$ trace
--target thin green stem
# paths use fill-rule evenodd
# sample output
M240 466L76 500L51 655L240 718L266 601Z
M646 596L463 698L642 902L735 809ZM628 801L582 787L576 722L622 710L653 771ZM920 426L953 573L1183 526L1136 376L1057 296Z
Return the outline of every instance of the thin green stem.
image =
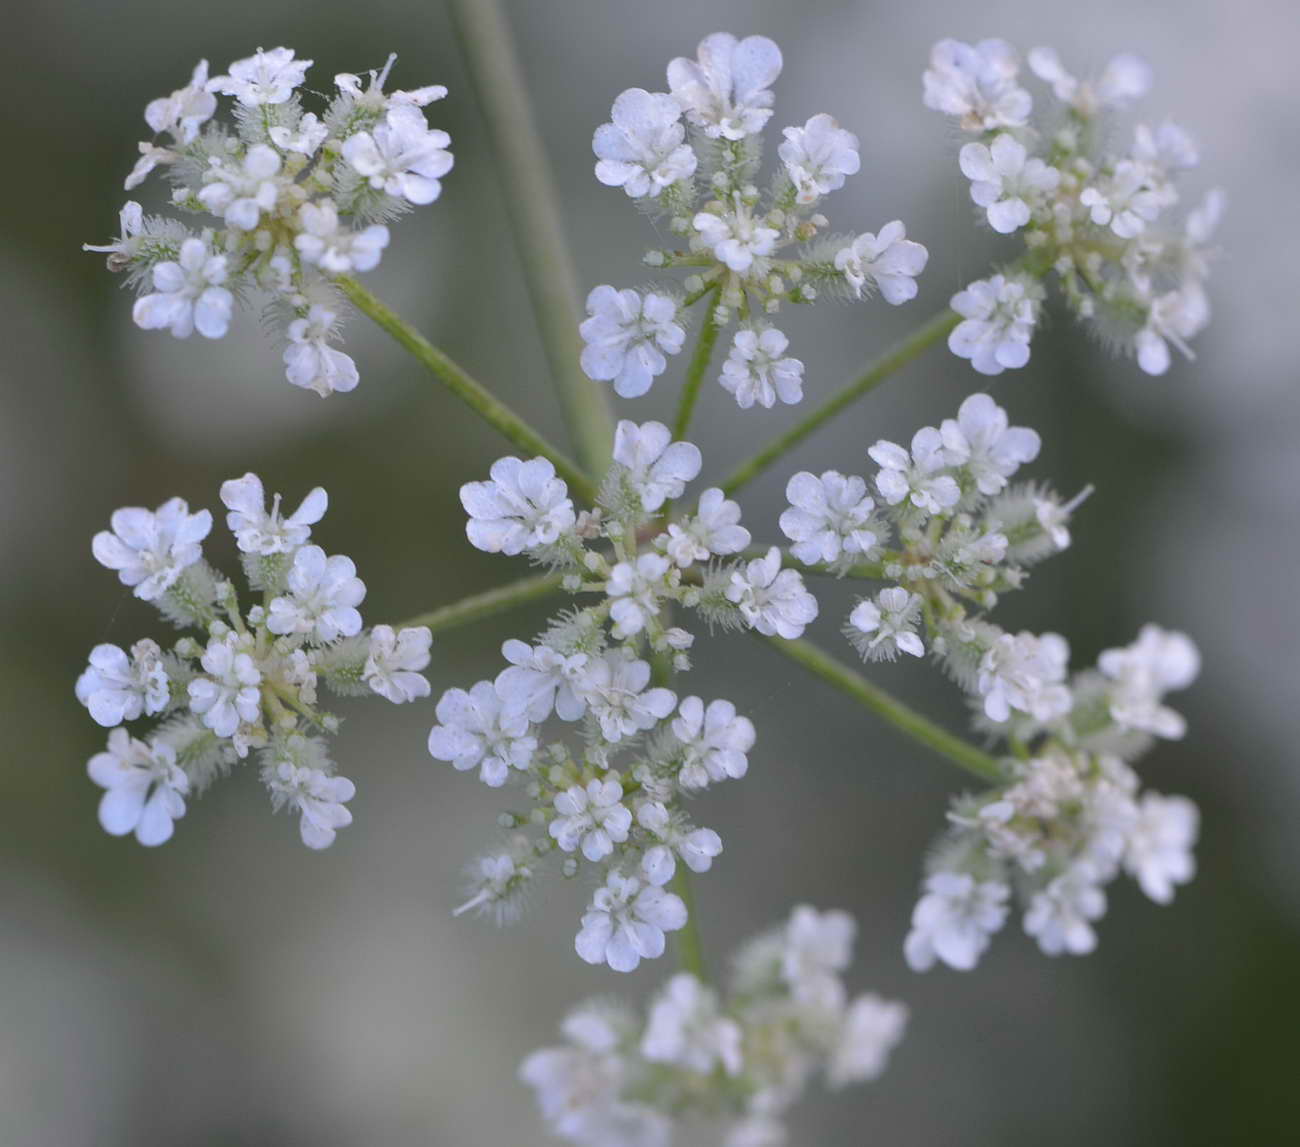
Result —
M717 293L707 293L704 297L705 307L705 317L687 372L680 398L674 426L674 439L682 440L688 431L699 394L718 336L720 328L716 316Z
M542 342L579 460L589 474L599 477L609 464L613 425L607 386L588 379L579 366L579 280L566 237L551 168L536 123L510 27L498 0L451 0L450 9L489 132L501 176L500 183Z
M908 336L872 361L859 377L828 399L793 427L776 437L754 456L735 470L721 485L724 492L730 495L747 483L827 421L873 389L932 345L946 337L960 320L960 316L950 309L946 308L933 316Z
M560 591L562 579L560 575L540 575L526 578L477 594L471 595L456 602L403 621L397 628L424 626L437 633L468 624L544 598Z
M682 971L689 972L702 982L707 982L700 933L696 922L697 914L693 889L689 874L684 865L679 863L670 885L675 894L681 898L687 910L687 920L684 926L673 935L679 966Z
M806 640L789 640L765 638L771 647L843 692L909 736L944 756L963 769L988 782L999 783L1006 778L998 760L952 734L870 682L855 670L834 658Z
M428 340L362 285L350 276L342 275L333 280L351 302L406 349L480 416L528 455L538 455L548 458L576 495L589 502L595 499L596 485L574 462L540 435L522 418L498 399L447 355Z

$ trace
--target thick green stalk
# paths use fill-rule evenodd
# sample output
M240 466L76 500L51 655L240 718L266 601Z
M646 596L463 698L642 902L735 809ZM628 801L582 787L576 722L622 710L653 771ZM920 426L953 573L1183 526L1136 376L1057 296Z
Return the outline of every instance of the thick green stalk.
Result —
M566 238L552 172L534 118L511 31L498 0L451 0L450 9L488 128L501 177L500 184L546 355L580 462L590 474L599 477L609 464L613 427L608 388L585 377L579 362L579 281Z
M766 638L767 643L776 650L843 692L909 736L944 756L963 769L991 783L1000 783L1006 778L998 760L945 730L869 681L852 668L842 663L806 640L785 640L778 638Z
M477 621L548 596L561 590L561 575L539 575L526 578L477 594L417 616L400 623L396 628L425 626L437 633Z
M596 485L574 462L535 431L526 421L489 392L486 388L352 277L344 275L336 277L335 283L355 306L389 334L445 384L448 388L527 455L538 455L548 458L576 496L587 501L595 501Z
M705 316L687 372L685 382L680 396L673 437L677 440L684 439L688 430L703 382L718 336L720 328L716 319L717 303L716 291L704 295Z
M946 307L901 341L871 362L860 376L826 401L793 427L775 438L754 456L735 470L722 484L723 491L730 495L747 483L818 428L918 356L930 346L946 337L962 318Z
M707 982L700 933L696 922L697 912L690 875L684 865L679 862L670 885L673 892L681 898L688 914L687 923L673 935L680 969L690 973L702 982Z

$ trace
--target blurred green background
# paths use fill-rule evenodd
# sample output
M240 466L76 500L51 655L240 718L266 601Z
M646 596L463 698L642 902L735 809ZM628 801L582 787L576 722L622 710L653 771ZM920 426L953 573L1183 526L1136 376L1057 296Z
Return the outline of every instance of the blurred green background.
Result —
M323 91L336 71L375 68L396 48L398 87L444 81L452 90L430 119L452 133L456 164L440 201L402 221L371 287L554 437L562 434L511 245L482 124L441 3L251 0L184 6L51 0L7 8L0 54L8 175L0 184L0 514L0 677L8 748L0 768L0 1144L25 1146L533 1144L544 1139L514 1067L588 993L645 993L670 970L667 960L627 978L580 964L570 949L584 890L555 881L511 931L452 917L461 865L492 839L497 796L425 754L432 705L350 704L337 758L358 785L354 824L326 854L309 853L251 775L236 775L191 807L171 844L152 852L100 832L84 763L104 738L72 696L91 645L163 634L155 616L90 559L89 540L115 507L179 496L216 509L219 481L253 469L291 501L319 482L332 496L320 542L358 561L371 622L403 618L522 572L467 546L455 489L482 474L504 445L359 317L347 333L363 379L356 393L323 401L284 382L278 348L246 313L226 340L180 342L132 327L129 298L80 243L112 236L146 101L180 85L200 56L217 70L260 45L287 44L317 61L308 83ZM1149 619L1194 633L1206 660L1201 682L1178 699L1192 733L1142 762L1151 786L1193 795L1204 813L1199 879L1165 909L1116 884L1094 957L1046 960L1010 925L975 974L909 974L900 955L924 851L962 777L740 635L704 644L692 688L732 698L760 725L750 776L706 797L700 819L720 830L728 850L697 891L712 960L801 901L850 909L862 925L852 984L908 1000L914 1022L883 1081L802 1107L792 1142L1013 1145L1294 1143L1300 908L1295 846L1300 622L1295 604L1300 411L1295 362L1300 17L1292 0L937 3L552 0L509 5L584 285L642 283L639 254L655 237L622 194L593 180L589 136L624 86L662 87L664 64L713 30L766 33L785 50L775 126L828 109L862 138L862 172L828 202L837 230L866 230L898 216L933 253L917 302L905 308L823 306L781 316L814 402L1012 246L975 228L951 128L919 102L928 45L944 35L1054 44L1082 72L1124 49L1147 55L1158 77L1145 114L1176 117L1199 137L1204 162L1188 186L1229 191L1211 327L1162 380L1106 355L1059 314L1036 339L1031 366L987 384L1017 423L1037 426L1046 446L1033 472L1068 492L1095 481L1068 553L1047 564L1002 614L1005 624L1060 629L1083 664ZM947 416L984 381L944 351L934 351L758 482L741 501L757 538L774 538L785 476L797 468L863 470L867 445ZM711 384L696 418L708 476L719 476L796 414L738 410ZM494 673L500 640L541 624L539 610L438 639L431 674L437 692ZM873 675L954 728L964 721L961 700L925 665L873 670ZM645 400L619 404L622 417L666 416L682 361ZM849 589L833 586L814 634L834 646Z

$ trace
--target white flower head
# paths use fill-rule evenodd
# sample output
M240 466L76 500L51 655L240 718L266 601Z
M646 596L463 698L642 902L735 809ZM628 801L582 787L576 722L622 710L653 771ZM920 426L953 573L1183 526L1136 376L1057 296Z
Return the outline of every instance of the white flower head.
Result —
M637 824L659 842L647 848L643 855L640 868L642 875L653 885L662 887L672 879L676 871L676 857L680 857L693 873L707 872L723 849L721 837L712 829L691 827L680 817L674 816L662 802L648 799L639 804L636 815Z
M88 668L81 674L76 683L76 696L99 725L110 728L146 715L158 714L166 707L170 696L170 682L161 658L161 650L155 641L145 639L133 645L129 655L119 647L111 644L100 644L91 651Z
M1185 797L1166 797L1149 791L1140 800L1136 822L1130 826L1123 859L1125 870L1137 880L1145 894L1158 903L1167 904L1173 900L1175 886L1190 881L1195 872L1194 848L1199 830L1199 814L1195 804Z
M531 735L527 714L505 708L492 682L480 681L468 691L455 688L447 690L437 704L436 713L439 724L433 727L428 738L428 750L435 759L450 762L460 772L479 766L481 781L493 788L505 784L510 769L526 770L531 762L537 746L537 739Z
M1010 426L1006 412L987 394L977 393L966 398L960 406L957 419L944 421L939 428L948 465L964 468L969 473L980 493L991 496L1000 492L1022 464L1034 461L1041 449L1041 439L1037 432L1029 428Z
M212 118L217 108L216 98L208 89L208 60L201 60L194 68L189 84L165 97L153 100L146 106L144 117L150 128L156 133L171 132L181 145L194 142L202 125Z
M212 252L207 239L190 237L181 243L177 260L159 262L151 269L154 292L143 295L134 304L132 315L136 325L146 330L168 329L175 338L187 338L196 329L206 338L222 338L228 330L233 308L233 295L224 285L227 277L227 256Z
M738 1076L742 1067L741 1049L742 1033L739 1023L720 1014L716 993L706 987L692 974L683 972L672 977L656 997L649 1010L646 1027L640 1046L641 1054L651 1062L665 1063L702 1075L710 1075L718 1065L730 1076Z
M862 478L828 470L819 477L807 471L792 475L786 486L786 498L790 506L780 514L779 527L791 542L790 551L795 558L809 564L837 562L842 557L865 557L881 542L870 518L875 505Z
M925 513L936 514L953 509L960 499L960 489L953 477L945 472L948 464L944 453L941 433L933 427L923 427L913 435L910 452L898 444L882 439L869 448L868 454L881 468L875 479L876 488L887 504L896 505L906 502Z
M286 378L293 385L312 390L324 397L336 392L347 392L356 388L359 378L354 359L328 344L334 336L337 318L336 313L324 306L317 304L311 306L306 316L291 320L286 331L289 342L283 353Z
M296 551L287 576L287 594L273 599L268 609L267 628L276 635L303 634L310 640L324 644L359 633L363 624L357 607L363 600L366 592L364 584L356 575L356 567L351 559L342 555L327 556L319 546L306 545Z
M900 586L891 586L880 591L873 600L864 599L858 603L850 614L845 633L863 658L871 660L893 660L900 651L916 657L924 655L924 645L916 630L921 613L922 602L920 596Z
M197 677L188 684L189 709L218 737L233 738L243 724L255 724L261 714L261 691L262 674L252 655L246 649L237 633L230 632L211 639L201 658L201 665L205 675Z
M923 74L923 99L925 106L959 119L962 129L976 133L1024 126L1032 109L1032 98L1017 82L1019 62L1015 52L1006 42L998 39L987 39L972 45L946 38L932 47L929 69Z
M215 77L208 81L209 90L234 97L245 107L282 104L288 101L296 88L302 84L313 60L296 60L293 49L280 47L269 51L260 48L252 57L236 61L230 65L228 74Z
M247 473L243 477L224 481L220 489L220 498L229 511L226 520L241 552L266 556L292 552L306 543L311 533L311 526L322 520L328 505L328 495L323 488L317 487L310 491L291 515L281 517L281 497L278 493L273 496L270 511L266 510L265 493L261 479L253 473Z
M1110 175L1083 189L1079 195L1079 204L1088 209L1092 222L1102 226L1109 225L1111 231L1120 238L1131 239L1143 233L1149 223L1154 222L1171 200L1168 188L1153 182L1150 166L1135 160L1125 159L1119 161Z
M333 274L368 271L377 266L390 238L388 227L376 223L356 233L340 226L337 208L329 199L314 203L304 203L298 211L303 230L294 238L294 245L305 261Z
M660 957L665 949L665 932L681 929L687 921L687 909L679 897L629 876L610 871L604 886L596 891L588 911L582 917L581 928L575 940L575 947L580 957L589 964L607 963L614 971L631 972L642 960Z
M377 625L371 630L366 661L363 670L363 680L372 691L396 704L413 701L430 694L430 684L421 672L429 663L432 634L428 626L406 627L396 631L389 625Z
M465 531L472 545L483 551L513 556L529 549L553 543L574 526L576 517L565 482L556 476L553 463L541 457L525 461L512 456L497 460L490 468L490 481L465 483L460 489L460 499L469 517Z
M585 344L581 356L582 370L592 379L612 382L616 393L625 398L639 397L649 390L655 378L667 368L666 355L679 353L683 345L686 330L677 322L677 304L671 297L651 291L643 295L632 289L616 290L610 285L600 285L589 293L586 304L588 318L581 323L579 330Z
M1187 282L1182 287L1157 296L1151 303L1146 324L1134 337L1134 346L1141 369L1148 374L1157 376L1167 372L1171 359L1168 343L1172 343L1189 359L1194 357L1187 340L1195 336L1207 325L1210 315L1209 301L1203 288L1196 282Z
M622 640L641 632L658 615L658 593L665 586L665 578L671 567L669 559L659 553L647 552L639 555L634 561L617 563L611 571L605 589L611 600L610 615L613 636Z
M974 368L982 374L995 375L1006 369L1018 369L1028 362L1032 335L1038 315L1040 288L1024 279L997 274L987 279L973 282L952 297L951 306L963 319L949 335L948 344L951 351L959 357L970 359Z
M329 135L329 128L312 112L303 115L294 129L281 125L272 125L269 129L268 134L274 144L283 151L291 152L307 157L312 157Z
M772 546L764 557L749 562L733 572L725 592L727 599L737 605L744 620L761 634L791 639L800 638L806 626L817 617L818 607L815 597L807 591L799 571L781 568L780 548Z
M609 778L604 780L593 779L584 786L573 785L557 795L554 801L555 815L548 827L549 833L564 852L572 852L580 848L584 857L591 862L601 861L612 853L616 845L626 841L632 824L632 813L622 802L623 788L617 779Z
M700 128L711 138L738 140L761 131L772 113L773 94L769 88L781 72L782 58L778 46L768 38L754 35L740 40L728 33L714 33L700 42L696 59L676 58L668 64L667 75L670 91L692 124Z
M937 872L926 880L924 893L914 909L911 930L906 937L904 951L908 965L915 971L926 971L938 960L957 970L970 971L987 947L990 937L1004 925L1007 914L1008 886L1000 881L978 881L967 873Z
M1068 666L1069 648L1064 638L1054 633L1034 634L1024 630L1018 634L1001 633L980 660L976 690L983 699L984 714L994 722L1006 722L1013 710L1025 713L1044 724L1068 713L1072 705L1070 690L1064 683Z
M889 304L899 305L914 298L917 293L916 277L924 270L928 260L928 251L923 245L907 239L905 225L896 219L884 225L877 234L867 232L857 236L849 245L840 249L834 256L834 265L844 276L856 298L860 298L866 285L873 284Z
M701 789L711 782L741 778L748 772L747 752L753 747L756 735L754 725L749 718L738 714L733 703L723 699L711 701L706 705L698 696L688 696L682 700L671 727L673 735L684 749L678 782L684 789Z
M425 205L434 202L442 191L441 179L453 168L454 159L449 150L450 136L442 130L430 129L421 114L394 108L369 131L358 132L344 141L341 154L344 160L360 175L367 179L371 188L416 205Z
M502 644L502 654L511 665L496 676L495 688L505 708L525 713L532 722L539 723L546 720L553 712L563 720L570 721L578 720L586 713L587 703L580 687L589 656L584 653L565 655L545 644L530 646L522 641L511 639Z
M724 556L741 552L750 544L751 536L749 530L740 525L741 509L735 501L727 499L721 489L716 487L705 490L701 495L695 515L669 524L667 538L664 544L665 553L680 567L684 568L713 556Z
M783 130L784 140L777 151L797 192L797 202L805 205L813 203L822 196L843 186L846 176L857 173L860 166L858 138L852 133L840 127L831 115L820 113L811 117L803 127L788 127Z
M204 175L205 185L198 193L198 199L214 214L222 216L228 227L241 231L250 231L257 228L261 215L275 208L280 192L279 175L282 163L279 153L268 145L258 144L249 148L238 167L213 158L210 168Z
M598 181L607 186L622 187L630 198L657 196L670 186L691 176L696 169L697 157L691 147L684 142L686 132L680 122L681 109L670 95L633 88L620 93L611 109L611 122L597 127L593 139L593 151L597 158L595 173Z
M1111 717L1118 725L1168 739L1181 739L1186 730L1186 722L1180 714L1162 704L1166 692L1189 687L1199 673L1200 657L1196 645L1185 635L1148 624L1143 626L1135 643L1127 647L1104 650L1097 664L1109 683L1109 705Z
M775 253L780 231L754 218L752 207L742 201L738 192L730 208L719 211L702 211L693 216L692 225L698 236L698 243L713 253L714 257L732 271L740 274L749 273L757 261Z
M141 845L151 846L162 844L172 836L175 820L183 816L186 810L184 797L189 791L188 777L177 765L175 750L164 741L143 742L130 736L125 729L117 728L109 734L107 750L92 757L88 764L88 774L95 783L106 790L99 803L98 814L100 823L106 832L118 836L133 832Z
M137 507L122 508L114 512L110 520L111 530L98 532L92 540L92 555L105 567L117 571L122 584L133 588L135 596L146 601L156 600L172 586L185 568L200 560L202 555L201 544L211 530L212 518L207 509L191 514L184 499L174 497L153 511Z
M849 965L857 929L854 920L847 913L837 910L820 912L808 905L799 905L794 909L784 932L780 975L796 1000L812 1002L842 1002L843 988L837 975Z
M1028 66L1040 79L1051 85L1054 95L1086 117L1094 116L1102 109L1119 107L1146 94L1151 85L1151 69L1144 59L1132 54L1119 54L1111 59L1097 78L1081 81L1066 70L1055 50L1049 47L1034 47L1027 55Z
M852 1001L845 1014L838 1040L831 1054L827 1069L828 1084L833 1088L877 1078L884 1070L891 1052L902 1039L908 1018L908 1009L903 1003L885 1000L874 994L865 994Z
M654 421L638 424L621 419L616 428L612 459L626 469L628 481L640 498L643 509L648 513L655 513L668 501L679 498L688 483L698 476L702 465L702 453L694 444L684 441L673 442L671 432L664 424Z
M317 850L327 848L334 842L337 830L352 823L352 814L344 805L355 795L355 784L345 777L329 774L318 768L297 765L286 759L278 763L268 777L268 786L277 809L286 806L300 815L300 836L305 846Z
M119 272L129 268L138 251L144 227L143 211L140 204L134 201L127 201L119 211L119 237L112 243L100 245L82 244L82 250L106 253L106 266L110 271ZM1208 239L1210 227L1205 233Z
M719 381L726 390L733 394L739 407L747 410L756 403L770 409L778 398L785 404L796 404L802 399L803 361L792 357L783 357L788 345L788 338L780 331L772 327L740 329L736 331L728 358L723 366Z
M1098 881L1098 875L1088 863L1080 861L1050 882L1032 897L1024 918L1025 932L1034 937L1045 954L1053 956L1064 953L1083 955L1092 952L1097 944L1092 922L1103 916L1106 910L1106 896Z
M590 660L582 677L581 688L591 712L605 740L614 743L651 728L670 714L676 705L676 695L664 687L650 687L651 668L648 662L626 656L618 651Z
M973 201L985 209L990 226L1000 234L1010 234L1029 222L1034 208L1059 185L1060 172L1037 157L1029 157L1025 147L1010 134L998 134L990 146L975 141L962 146L959 157L961 170L971 181L970 195Z

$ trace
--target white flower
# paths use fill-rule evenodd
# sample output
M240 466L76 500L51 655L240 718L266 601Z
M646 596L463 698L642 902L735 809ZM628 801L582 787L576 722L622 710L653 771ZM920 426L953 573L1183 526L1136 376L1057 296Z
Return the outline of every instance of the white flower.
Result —
M638 824L660 842L646 849L641 862L641 874L653 885L662 887L672 879L676 870L676 857L680 856L691 872L700 873L710 870L713 861L722 851L722 840L714 830L706 828L693 828L673 816L661 801L642 801L637 810L636 819Z
M144 225L143 211L139 203L131 200L124 204L119 213L119 236L113 243L102 245L82 244L82 250L107 253L106 264L109 270L117 272L128 268L139 249L139 241ZM1206 238L1213 227L1203 228Z
M532 877L532 869L526 864L519 863L508 851L479 857L469 868L472 880L472 896L452 911L453 918L471 911L484 912L491 911L499 924L514 920L518 912L521 890Z
M1130 827L1123 860L1126 871L1138 881L1146 895L1158 903L1167 904L1173 899L1175 885L1189 882L1196 871L1192 850L1198 836L1199 816L1196 806L1185 797L1167 797L1148 791L1139 803L1137 821Z
M307 634L309 639L323 644L358 634L363 623L357 607L362 601L366 592L364 584L356 575L356 567L351 559L342 555L327 556L319 546L309 545L297 550L287 576L288 595L274 598L270 603L266 625L276 635Z
M1186 730L1186 722L1181 715L1161 703L1166 692L1189 687L1199 673L1200 659L1196 646L1186 635L1148 624L1143 626L1135 643L1127 647L1104 650L1098 660L1098 667L1109 682L1109 706L1112 719L1123 728L1138 730L1168 739L1181 739Z
M148 141L142 141L137 145L140 156L125 180L123 186L125 190L132 190L141 184L144 180L156 167L173 163L179 159L179 155L170 149L158 147Z
M837 1043L831 1054L827 1069L828 1083L833 1088L877 1078L884 1070L890 1053L902 1038L908 1017L908 1009L903 1003L885 1000L874 994L866 994L855 999L849 1006L844 1018Z
M198 193L198 199L214 214L221 215L228 226L241 231L251 231L257 227L261 214L274 208L279 195L279 184L276 178L281 169L281 158L274 148L259 143L249 149L238 168L223 163L214 158L211 167L204 175L206 185Z
M851 611L845 633L863 657L873 660L893 660L899 650L917 657L924 655L924 644L915 631L921 612L921 597L900 586L892 586L880 591L874 601L864 599Z
M658 613L657 590L663 587L665 576L671 567L669 560L662 555L651 552L639 555L634 562L618 562L611 571L605 589L611 600L609 615L614 624L612 630L614 637L622 640L642 631Z
M1160 186L1173 171L1195 168L1199 162L1199 154L1195 142L1189 134L1175 123L1166 121L1153 131L1147 124L1139 124L1135 130L1133 158L1146 169L1148 177L1157 190L1163 190L1169 201L1174 197Z
M455 159L448 150L451 138L446 132L428 127L421 114L401 114L400 109L394 109L370 131L357 132L342 144L342 157L356 172L367 179L371 188L405 200L414 205L424 205L434 202L441 193L441 178L451 170Z
M110 728L138 718L143 714L152 715L162 711L167 705L170 695L169 679L161 660L161 650L155 641L145 639L132 646L130 655L114 644L100 644L90 654L88 667L76 681L76 696L99 725Z
M1063 684L1068 666L1068 645L1064 638L1054 632L1037 635L1023 630L1018 634L1001 633L981 659L977 682L978 693L983 699L985 715L992 721L1003 722L1009 720L1012 709L1023 712L1040 722L1048 722L1069 712L1073 701L1068 687Z
M960 406L956 420L946 420L941 424L940 431L948 464L966 469L981 493L990 496L999 493L1021 465L1033 461L1041 449L1041 438L1032 428L1010 427L1006 412L987 394L977 393L966 398Z
M693 150L684 142L685 131L680 122L681 110L671 96L633 88L620 93L611 109L612 122L601 125L595 130L592 147L598 161L594 167L597 180L607 186L621 186L630 198L656 196L672 184L690 177L696 169L697 159Z
M796 404L802 399L803 362L793 357L782 357L788 345L787 337L776 328L740 329L735 333L731 349L718 382L735 396L739 408L748 409L756 402L765 408L771 408L779 397L784 404Z
M697 695L682 699L671 729L684 751L678 778L682 788L699 790L711 782L742 778L748 770L747 752L753 747L756 735L753 723L746 717L737 714L734 704L721 698L706 705Z
M869 448L868 454L881 468L875 479L876 488L888 505L897 505L906 501L926 513L937 514L954 507L960 499L960 489L952 476L943 472L947 465L943 450L941 433L933 427L923 427L916 432L911 441L911 452L898 444L882 439Z
M224 481L220 489L220 498L229 511L226 520L240 550L245 553L267 555L291 552L306 543L311 534L311 526L322 520L328 505L328 495L323 488L317 487L310 491L291 515L281 518L280 495L274 494L269 514L265 507L265 493L260 477L250 472L240 478Z
M812 1003L838 1004L843 1000L843 987L836 974L847 968L852 956L852 949L856 933L856 923L847 913L835 909L821 913L809 905L799 905L793 911L784 933L781 963L781 978L789 986L794 999Z
M146 601L155 600L172 586L185 568L201 559L201 543L211 530L211 513L205 509L190 515L187 504L182 498L172 498L152 512L138 506L116 510L110 518L111 531L102 531L93 536L92 551L95 559L107 568L118 571L120 583L133 588L135 596Z
M917 295L916 277L924 270L928 260L928 251L923 245L906 239L905 225L897 219L884 225L877 234L866 232L856 237L852 243L836 252L833 265L844 275L856 298L861 298L864 287L870 282L875 285L888 303L899 306Z
M605 780L593 779L584 787L574 784L556 796L553 804L557 815L550 822L548 831L563 851L572 852L580 847L584 857L591 862L597 862L612 854L615 844L626 842L632 822L632 813L622 802L623 788L617 779L610 778Z
M701 211L694 216L692 224L699 237L699 242L732 271L742 273L749 272L756 260L773 254L781 232L755 220L750 207L736 194L733 209L718 213L711 211Z
M208 90L208 62L202 59L195 67L188 85L172 92L169 96L153 100L146 106L144 117L150 128L156 133L171 132L180 143L189 144L197 137L200 127L212 117L217 107L216 97Z
M649 1010L646 1027L640 1046L641 1054L649 1061L669 1064L702 1075L710 1075L719 1064L729 1076L738 1076L742 1067L741 1049L742 1031L736 1022L719 1014L717 994L703 985L693 974L683 972L673 976L656 997Z
M420 672L430 662L431 632L426 626L402 628L399 632L387 625L377 625L371 631L366 662L363 668L363 680L372 691L397 705L430 695L430 683Z
M544 457L523 461L515 457L498 459L490 468L490 481L465 483L460 489L460 500L470 518L465 529L470 542L480 550L512 556L525 550L553 543L575 525L576 516L564 481L556 476L553 464Z
M1079 195L1079 204L1089 209L1091 221L1099 225L1108 225L1119 238L1130 239L1142 233L1148 223L1155 221L1170 199L1164 189L1151 185L1149 167L1134 160L1124 159L1117 163L1112 174L1098 183L1084 188Z
M126 730L118 728L109 733L107 750L92 757L88 764L89 778L106 790L99 803L98 819L106 832L119 837L133 831L139 844L150 846L162 844L172 836L175 820L183 816L186 809L184 797L189 790L188 777L177 765L174 749L165 742L155 741L147 744L130 736Z
M511 639L502 644L502 655L512 664L497 676L495 683L497 693L506 708L525 713L532 722L539 723L546 720L553 711L564 721L578 720L586 711L587 703L579 688L589 656L584 653L564 655L544 644L530 646L522 641Z
M223 338L229 326L233 305L232 293L222 285L227 279L227 256L212 253L206 239L188 238L181 244L177 261L158 262L152 269L154 292L142 296L133 304L133 321L145 330L168 329L175 338L186 338L196 329L206 338Z
M937 959L955 969L967 971L973 968L988 944L990 936L1003 926L1007 913L1008 885L998 881L977 882L969 873L937 872L925 881L925 892L914 909L911 930L905 939L904 952L909 967L918 972L929 970Z
M1025 125L1032 108L1032 98L1016 83L1019 64L1014 50L1003 40L988 39L972 45L946 38L932 47L929 69L923 75L923 102L927 107L960 119L963 130L977 133Z
M1033 895L1024 918L1025 932L1034 937L1045 954L1053 956L1065 953L1080 955L1090 953L1096 947L1096 935L1090 922L1099 919L1106 912L1106 895L1097 882L1097 874L1087 862L1079 862L1053 880L1043 889Z
M795 570L781 569L780 548L772 546L764 557L753 560L733 572L725 592L727 599L737 605L744 620L763 635L794 639L801 636L806 626L818 615L817 600L806 590L801 575Z
M1032 71L1041 79L1052 86L1054 93L1059 100L1072 106L1084 116L1091 117L1103 108L1116 107L1145 95L1151 85L1151 69L1144 60L1132 54L1119 54L1111 59L1096 80L1081 81L1066 71L1056 51L1048 47L1035 47L1028 53L1027 61Z
M1189 358L1194 357L1186 341L1201 331L1209 321L1210 313L1208 298L1199 283L1189 282L1179 289L1170 291L1156 297L1151 303L1146 324L1135 336L1134 343L1140 368L1150 375L1161 375L1169 368L1170 355L1167 343L1171 342Z
M1030 343L1038 311L1037 296L1026 281L997 274L988 279L975 281L953 296L950 305L963 319L948 336L948 347L959 357L970 359L974 368L982 374L995 375L1005 370L1023 367L1029 359Z
M686 485L699 474L702 464L702 454L694 444L684 441L673 442L671 432L664 424L653 420L639 425L627 420L620 420L616 428L613 455L614 461L626 468L628 481L640 497L643 509L649 514L658 511L664 503L680 496Z
M382 69L369 71L370 82L368 87L363 90L361 78L357 74L341 73L334 75L334 81L341 94L349 96L380 113L395 109L414 110L447 97L448 91L444 85L429 85L411 90L398 90L384 94L383 88L397 59L397 53L390 53Z
M257 722L261 711L260 684L263 676L253 656L243 648L239 634L232 632L211 639L200 660L205 675L196 678L188 684L189 707L217 737L233 738L242 723L251 724Z
M590 661L583 676L581 689L605 739L613 743L651 728L671 713L676 704L676 696L672 691L661 687L648 688L651 672L649 662L630 658L616 652Z
M436 707L437 723L428 736L428 750L435 759L449 762L461 772L479 765L481 780L492 788L505 784L510 768L524 770L528 768L537 746L537 739L531 735L527 714L505 708L492 683L481 680L468 691L455 688L445 691Z
M607 963L614 971L630 972L638 966L642 958L656 958L664 953L666 932L679 930L687 921L687 909L680 898L632 877L610 871L603 887L597 889L588 911L582 916L581 929L575 938L575 948L580 957L589 964Z
M642 294L632 289L616 290L610 285L600 285L589 293L586 304L588 318L581 323L579 330L585 344L581 356L581 368L591 379L613 382L616 393L625 398L637 397L648 392L654 379L666 369L666 354L676 354L682 349L686 330L676 321L677 305L671 297L651 291Z
M1011 135L999 134L989 146L974 141L961 147L959 158L961 170L971 181L970 195L973 201L985 209L990 226L1000 234L1010 234L1030 221L1033 208L1059 184L1060 172L1037 158L1028 158L1026 148Z
M803 127L788 127L783 130L784 142L779 146L778 153L797 192L796 201L801 204L811 204L821 196L842 187L846 177L859 171L858 137L839 126L832 116L821 113L811 117Z
M677 566L685 568L696 562L706 561L710 556L722 556L738 553L747 547L751 540L750 532L739 524L741 513L738 503L727 499L720 488L711 488L702 492L695 515L669 525L667 539L664 543L665 552Z
M294 131L283 125L271 125L268 133L273 143L282 150L292 152L308 157L313 156L329 135L329 128L313 113L306 113L299 121Z
M308 60L294 60L294 49L281 47L268 51L260 49L251 57L231 63L228 74L215 77L207 83L209 90L235 97L241 105L248 107L283 104L289 100L294 90L304 82L306 73L314 61Z
M771 114L773 95L770 89L783 67L779 47L767 37L751 36L741 40L727 33L715 33L704 38L698 46L697 59L675 58L668 64L667 75L670 90L692 124L702 128L708 137L738 140L761 131Z
M352 814L344 805L355 795L355 784L345 777L329 774L318 768L299 766L289 761L280 761L267 781L276 809L286 805L300 814L300 835L304 844L311 849L325 849L334 842L337 830L352 823Z
M290 322L286 332L290 341L283 353L287 380L295 386L313 390L323 397L334 392L347 392L356 388L359 378L355 362L349 355L330 346L329 341L333 334L337 315L326 307L317 304L310 307L307 317L299 317Z
M790 478L786 487L786 496L790 506L780 514L779 527L792 543L790 550L794 557L805 563L836 562L843 555L867 555L881 540L871 526L870 516L876 504L866 491L866 482L858 476L846 476L836 471L826 471L819 477L809 472L798 472Z
M357 233L340 227L337 209L331 200L323 200L317 203L304 203L298 211L303 230L295 237L294 244L304 261L333 274L369 271L378 265L383 250L389 243L389 229L384 225L374 224Z

